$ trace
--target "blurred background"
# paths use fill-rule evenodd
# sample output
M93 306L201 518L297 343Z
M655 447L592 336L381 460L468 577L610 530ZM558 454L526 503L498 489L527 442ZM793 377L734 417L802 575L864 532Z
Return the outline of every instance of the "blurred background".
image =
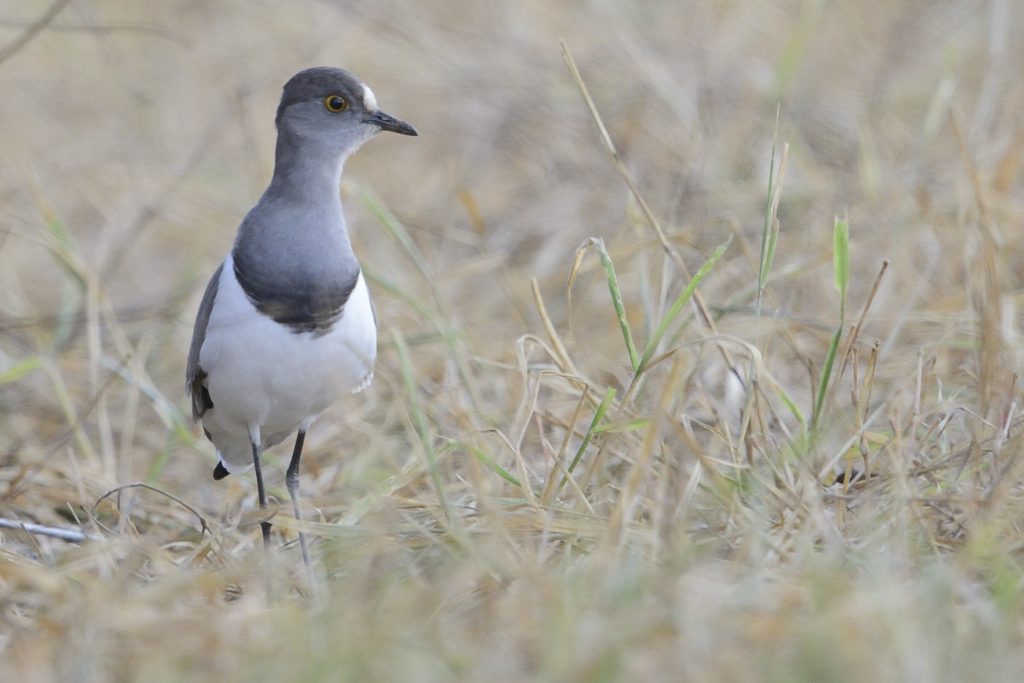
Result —
M303 486L322 522L439 527L438 499L470 516L482 493L512 496L508 482L473 464L477 450L517 477L540 477L567 432L572 454L594 410L577 413L581 390L526 381L527 369L566 372L531 340L552 344L530 282L574 362L575 377L597 393L625 391L633 374L598 257L588 250L573 271L577 250L588 237L602 237L616 268L629 322L641 346L685 282L632 197L562 57L565 40L628 174L692 274L730 236L732 243L700 288L722 336L759 349L765 370L807 416L826 348L840 318L832 273L833 221L849 218L851 265L847 328L864 306L884 260L889 264L861 330L862 359L879 340L872 409L891 427L916 414L915 435L929 410L951 416L942 457L1012 421L1019 360L1024 79L1024 10L1011 0L401 1L229 1L24 0L0 4L0 516L59 525L85 518L100 495L131 482L145 482L188 502L218 528L217 560L192 553L197 517L160 495L130 490L106 521L135 545L85 560L79 584L110 573L134 587L160 576L191 596L217 593L227 579L176 573L178 567L207 565L245 584L256 533L238 524L255 499L250 476L212 483L213 451L188 420L182 374L200 293L272 173L275 110L282 85L296 71L314 65L343 66L371 85L383 110L415 125L419 138L380 135L347 162L342 194L357 253L370 280L381 329L380 364L373 389L333 409L311 432ZM728 371L708 331L690 317L673 339L685 344L671 411L708 426L694 438L714 457L737 464L727 431L740 428L744 402L729 394ZM72 620L119 598L97 585L59 617L53 610L67 599L66 550L12 536L12 549L52 567L45 585L8 577L6 619L20 634L6 652L27 667L49 656L54 641L31 636L43 615ZM607 439L607 460L595 465L590 511L600 517L614 511L640 447ZM754 306L774 144L775 181L785 145L777 250L761 317ZM490 663L513 679L532 672L588 679L587 668L520 647ZM71 658L55 670L102 678L113 671L134 672L161 622L118 612L141 635L119 670ZM744 468L799 428L785 410L770 410ZM838 408L811 470L825 469L859 422ZM677 533L741 534L720 507L700 519L679 512ZM381 556L364 548L365 567L328 559L354 551L323 541L327 574L373 576ZM615 671L668 672L685 649L666 646ZM654 389L612 420L621 425L668 400ZM500 591L496 574L486 590L468 578L462 588L477 601L524 599ZM422 450L440 457L444 496L426 474ZM393 540L387 558L420 558L420 544ZM279 497L287 448L281 447L268 474ZM79 643L79 655L124 626L103 626ZM744 675L723 658L690 674ZM514 638L530 639L531 627L502 611ZM544 521L504 532L546 539ZM248 595L250 612L233 612L232 629L255 615L260 596ZM121 609L165 604L150 590ZM229 634L204 633L197 657ZM130 571L110 562L120 552L136 558ZM419 663L423 681L451 674ZM731 592L716 578L702 584L715 596ZM849 404L850 386L840 385L835 403Z

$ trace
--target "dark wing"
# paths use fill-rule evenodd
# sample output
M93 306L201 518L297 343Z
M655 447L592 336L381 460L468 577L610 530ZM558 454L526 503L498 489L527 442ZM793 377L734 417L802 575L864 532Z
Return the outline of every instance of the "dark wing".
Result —
M186 391L191 395L192 413L195 420L199 420L204 413L214 406L205 384L206 373L199 365L200 352L205 338L210 316L216 296L223 265L222 263L216 270L208 284L200 305L195 322L191 346L189 351L186 372Z

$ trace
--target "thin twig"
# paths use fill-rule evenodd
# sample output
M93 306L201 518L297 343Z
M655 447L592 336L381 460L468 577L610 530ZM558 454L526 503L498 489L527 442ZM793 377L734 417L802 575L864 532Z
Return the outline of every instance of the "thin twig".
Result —
M125 490L135 488L141 488L149 490L159 494L177 503L197 517L201 525L201 533L204 534L210 532L210 528L205 518L193 507L174 495L160 489L151 485L140 482L136 482L111 489L98 498L90 510L90 517L95 520L95 512L100 503L111 496ZM109 533L115 533L110 529L97 521L95 522L105 531Z
M119 33L133 34L149 38L157 38L166 40L182 47L191 47L189 41L157 26L138 24L78 25L74 24L49 23L42 27L51 32L99 34L99 35ZM0 19L0 27L13 28L33 29L38 22L27 22L4 19Z
M843 357L843 362L837 377L841 379L849 362L850 353L854 346L858 338L868 311L876 295L884 275L889 265L889 259L883 259L879 272L875 280L857 321L849 336L848 342Z
M55 0L39 20L31 24L16 38L0 50L0 65L27 45L60 14L70 2L70 0Z
M76 529L60 528L5 518L0 518L0 528L22 530L30 534L50 537L69 542L80 543L89 540L99 540L99 536Z

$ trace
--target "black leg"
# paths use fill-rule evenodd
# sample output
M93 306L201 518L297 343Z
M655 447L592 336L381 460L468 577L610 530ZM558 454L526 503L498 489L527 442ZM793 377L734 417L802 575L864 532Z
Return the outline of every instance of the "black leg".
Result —
M251 443L254 467L257 484L259 502L261 511L265 511L268 503L262 474L259 442L251 439ZM271 568L271 555L270 540L271 522L262 520L261 526L264 548L266 576L266 586L268 601L272 599Z
M292 456L286 474L286 487L292 502L295 518L300 521L302 520L299 502L299 466L305 435L305 429L300 429L297 434ZM300 530L298 534L302 556L311 590L313 590L313 571L305 535Z

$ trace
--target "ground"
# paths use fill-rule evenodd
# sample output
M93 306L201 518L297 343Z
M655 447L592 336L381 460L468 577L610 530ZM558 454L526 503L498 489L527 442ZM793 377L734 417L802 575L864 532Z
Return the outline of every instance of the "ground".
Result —
M1014 680L1024 666L1020 381L1024 127L1023 10L1010 0L724 0L720 2L244 2L33 0L0 8L0 478L0 518L83 532L77 543L5 528L0 539L0 677L4 680L290 680L497 681L768 680L907 681ZM419 138L380 135L348 162L341 194L380 321L380 353L375 384L331 410L309 432L302 481L317 582L307 585L283 481L290 445L269 452L265 471L274 501L273 602L267 600L253 476L210 477L216 456L189 417L183 369L200 294L273 169L273 114L283 83L298 69L320 64L346 67L371 85L382 109L417 126Z

